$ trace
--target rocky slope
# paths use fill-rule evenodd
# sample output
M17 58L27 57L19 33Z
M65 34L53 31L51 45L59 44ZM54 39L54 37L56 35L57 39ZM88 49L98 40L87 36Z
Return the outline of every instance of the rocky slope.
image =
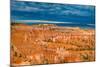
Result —
M49 64L58 63L79 62L90 61L94 61L95 59L95 31L92 29L82 29L78 27L63 27L50 24L46 24L32 25L19 24L15 24L11 26L11 58L11 64L14 65L26 65L43 64Z

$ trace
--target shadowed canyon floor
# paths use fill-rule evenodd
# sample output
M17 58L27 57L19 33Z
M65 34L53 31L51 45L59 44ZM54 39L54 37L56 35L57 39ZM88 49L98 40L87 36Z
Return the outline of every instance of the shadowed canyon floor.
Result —
M11 64L14 65L28 65L45 64L61 63L76 62L93 61L95 60L95 33L94 29L82 29L78 27L64 27L51 24L39 24L35 25L19 24L13 24L11 27L12 31L11 29Z

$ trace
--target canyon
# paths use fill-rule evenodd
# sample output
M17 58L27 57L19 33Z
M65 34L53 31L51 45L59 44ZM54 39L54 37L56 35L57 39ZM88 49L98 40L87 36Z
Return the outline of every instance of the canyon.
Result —
M65 63L80 62L91 61L95 61L95 30L93 29L83 29L79 27L68 27L58 26L54 24L36 24L32 25L24 24L12 24L11 27L11 64L14 65L29 65L44 64L48 64Z

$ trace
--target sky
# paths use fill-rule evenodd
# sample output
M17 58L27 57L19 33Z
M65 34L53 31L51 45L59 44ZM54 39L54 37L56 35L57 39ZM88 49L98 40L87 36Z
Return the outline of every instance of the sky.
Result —
M71 23L76 24L93 24L91 25L95 24L95 6L91 5L86 5L70 4L65 4L49 3L33 2L27 2L23 1L19 2L20 1L11 0L11 20L15 22L30 23L28 22L35 23L69 23L73 24Z

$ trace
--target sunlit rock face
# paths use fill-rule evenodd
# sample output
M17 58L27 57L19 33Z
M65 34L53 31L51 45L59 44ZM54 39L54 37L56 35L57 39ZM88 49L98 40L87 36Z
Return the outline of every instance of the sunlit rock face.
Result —
M95 59L95 33L94 29L82 29L78 27L63 27L51 24L41 24L33 25L19 24L15 24L11 26L11 58L11 64L14 65L28 65L43 64L47 64L60 63L77 62L90 61L94 61Z

